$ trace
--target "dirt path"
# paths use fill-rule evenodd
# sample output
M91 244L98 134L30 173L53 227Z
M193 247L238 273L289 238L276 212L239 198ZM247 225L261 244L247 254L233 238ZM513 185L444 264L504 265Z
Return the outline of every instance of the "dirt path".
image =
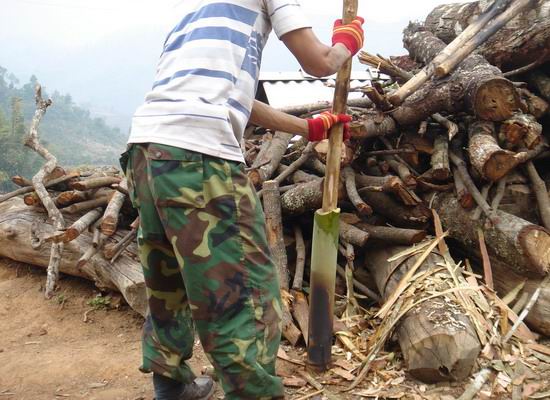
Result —
M87 303L98 295L92 283L67 276L62 280L57 297L48 302L44 300L41 288L45 281L44 271L0 258L0 399L35 400L64 399L112 400L152 400L152 388L150 377L139 372L140 356L140 337L142 318L126 306L118 309L88 311L93 308ZM208 363L200 349L200 345L196 345L195 357L191 363L197 372ZM88 322L84 322L84 316L87 311Z

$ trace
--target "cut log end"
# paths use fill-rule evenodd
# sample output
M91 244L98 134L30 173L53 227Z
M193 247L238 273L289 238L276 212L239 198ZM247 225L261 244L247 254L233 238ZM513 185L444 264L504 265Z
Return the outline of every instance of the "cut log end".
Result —
M478 87L476 92L474 104L474 109L478 117L485 120L496 121L503 121L513 116L514 112L520 109L521 102L518 94L515 88L511 82L505 79L498 78L496 79L491 79L485 82Z
M540 271L541 275L547 274L550 270L550 232L541 227L531 225L524 228L519 235L519 240L523 248L526 250L529 260L536 269Z
M434 332L434 324L427 327L422 327L419 321L408 321L408 326L417 328L416 333L409 332L410 337L416 338L408 343L405 342L406 335L402 333L400 342L403 352L408 355L407 363L409 374L425 383L435 383L443 381L460 381L468 377L474 366L480 351L480 344L472 329L455 329L447 327L435 328L438 332ZM443 313L440 304L438 309L434 307L434 313ZM431 306L429 301L423 308ZM442 320L449 319L446 315Z
M262 179L260 173L257 169L254 169L248 172L248 176L251 182L254 187L258 187L261 185Z
M508 151L503 150L494 153L491 157L486 163L483 168L483 176L492 181L496 181L500 179L506 175L517 166L519 162L515 156L515 153Z

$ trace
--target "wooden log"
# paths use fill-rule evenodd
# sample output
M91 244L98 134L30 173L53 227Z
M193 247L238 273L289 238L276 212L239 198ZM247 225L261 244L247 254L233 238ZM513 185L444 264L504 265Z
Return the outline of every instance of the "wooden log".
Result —
M448 180L451 174L449 160L449 139L441 135L436 135L434 142L434 151L431 157L431 165L432 175L436 180L440 181L444 181Z
M498 144L495 134L495 128L493 123L489 121L477 121L470 125L469 130L469 141L468 150L471 164L482 177L490 181L497 181L517 166L519 163L515 153L502 149Z
M435 75L440 78L446 75L463 59L465 54L468 54L480 47L482 45L512 19L518 15L531 9L535 6L535 1L531 0L516 0L512 2L508 0L494 1L489 9L483 15L488 14L492 9L499 8L507 8L493 18L488 25L470 40L454 52L450 57L443 61L437 66ZM455 42L475 24L473 21L450 45ZM475 20L479 20L482 16L481 15Z
M47 210L48 216L54 223L55 230L61 230L65 228L65 223L64 218L46 189L45 184L46 177L54 172L57 165L57 158L44 147L40 142L38 132L38 126L47 109L52 103L51 99L43 100L41 87L38 83L35 88L35 98L36 108L35 112L28 135L25 140L25 145L36 152L39 155L47 161L32 178L33 187L40 199L43 207ZM52 244L50 251L50 261L47 270L47 276L45 292L45 296L48 300L52 297L59 277L59 265L61 261L63 250L63 244Z
M550 78L547 74L540 70L536 70L529 74L528 79L529 83L537 90L540 95L548 101L550 101Z
M375 138L381 136L388 136L397 132L397 125L395 119L390 116L374 111L366 110L361 119L361 124L351 123L350 134L353 139L358 139L362 140L370 138Z
M535 224L538 224L539 218L536 211L538 211L532 205L537 201L532 190L527 184L519 183L507 184L505 192L499 208L503 211L528 221Z
M396 328L397 336L409 373L414 377L424 382L432 383L441 381L460 380L467 378L475 364L481 348L476 332L470 320L458 303L449 298L442 297L428 300L406 313ZM369 255L366 260L367 267L373 275L377 286L385 301L393 294L406 273L413 267L420 257L419 254L389 262L390 257L408 249L402 246L378 246L369 250ZM431 252L418 271L428 271L439 268L445 261L441 255ZM439 277L452 281L452 277L445 271L439 271ZM443 291L446 285L442 285L434 291Z
M391 114L400 125L408 125L423 121L435 113L442 111L453 113L466 110L485 120L501 121L511 117L516 110L520 109L520 98L512 82L504 78L500 70L489 64L480 54L470 54L448 78L443 81L433 81L426 84L408 99ZM405 46L413 57L425 63L429 63L445 46L443 42L420 25L411 23L405 30L404 35Z
M108 236L112 236L116 232L118 225L119 218L119 214L124 202L126 195L121 192L117 191L111 198L107 207L101 223L100 229L102 233ZM127 180L125 179L121 181L120 185L122 188L127 190Z
M492 64L498 66L503 70L507 71L527 65L535 61L541 62L550 59L550 55L547 51L550 46L550 11L545 1L533 1L528 5L534 8L514 18L476 50ZM493 0L482 0L469 3L456 3L437 6L428 16L425 21L425 27L435 34L446 43L450 42L466 29L477 16L484 12ZM514 1L512 5L516 6L521 1Z
M509 119L503 122L500 127L499 138L507 143L509 149L522 148L532 149L539 145L542 141L542 125L538 123L532 115L517 113Z
M122 178L114 176L104 176L100 177L96 177L78 181L71 184L72 189L83 191L87 190L100 188L109 186L113 184L118 184L121 182Z
M255 187L261 186L263 182L271 178L271 177L277 169L287 149L291 139L294 135L289 133L281 132L276 132L273 136L271 140L267 142L270 145L262 147L248 173L249 178Z
M24 203L28 206L42 206L42 204L40 198L36 192L32 192L27 194L23 196Z
M402 104L404 100L412 94L434 75L441 78L447 75L465 58L478 46L487 40L495 31L503 25L499 20L500 14L507 5L507 1L495 1L484 13L480 15L463 31L450 43L439 52L424 68L418 72L390 96L391 104L398 105Z
M537 199L539 214L543 225L550 231L550 196L546 184L540 176L535 166L532 161L526 162L526 169L530 179L533 190Z
M131 243L135 240L137 232L137 227L131 227L131 230L126 233L119 241L115 242L109 244L104 246L103 255L106 259L109 259L112 265L116 260L128 247Z
M291 311L302 333L302 336L306 345L308 344L309 314L309 307L307 297L302 291L303 281L303 276L305 267L306 255L306 249L303 237L303 233L301 227L295 224L294 228L296 247L296 258L295 273L292 285L291 295L293 299L292 304Z
M64 231L60 233L57 233L47 239L52 241L55 243L67 243L74 240L79 236L95 222L102 216L103 210L101 207L99 207L88 212L83 216L76 221Z
M458 148L460 156L452 151L449 153L449 157L454 166L453 172L458 176L457 182L461 182L467 190L472 199L489 219L493 218L492 210L486 199L479 191L469 174L467 167L460 150ZM460 199L461 203L462 205L462 199Z
M382 177L370 176L366 175L356 174L356 178L357 187L362 188L369 186L373 187L380 186L384 192L395 194L405 205L412 206L418 205L421 201L415 193L407 188L402 180L395 176L389 175Z
M323 178L319 178L316 180L301 184L294 188L284 193L281 197L281 202L282 210L285 215L292 216L303 214L308 211L312 211L317 209L322 205L323 189ZM339 190L339 199L341 200L345 198L345 190L342 183L340 183Z
M496 291L501 298L505 296L524 282L524 284L517 296L518 301L523 297L530 298L535 291L541 284L543 278L527 278L513 272L509 266L502 262L492 259L491 264ZM537 301L525 319L525 323L533 330L546 336L550 336L550 320L548 316L550 313L550 287L543 287L540 295Z
M284 170L274 179L279 185L286 179L291 175L295 173L309 158L313 156L314 142L309 142L298 159L294 161L287 167L285 166Z
M474 247L478 244L477 229L484 229L486 244L490 255L508 264L516 273L526 276L544 276L550 269L550 233L542 227L529 222L500 210L493 210L494 216L494 224L487 226L483 219L473 220L470 214L460 206L455 196L447 193L441 193L433 199L432 206L437 212L445 229L449 230L450 236L466 246Z
M349 165L353 162L355 156L355 152L353 148L343 143L340 150L340 163L342 167ZM326 165L329 151L329 140L323 140L316 143L314 147L315 152L316 156L320 161Z
M32 186L32 182L30 179L17 175L15 177L14 175L11 179L13 183L20 187L25 187Z
M0 196L0 203L1 203L16 196L22 195L36 191L33 186L25 186L14 191ZM44 183L45 188L51 188L61 183L69 181L80 176L80 172L72 172L62 177L55 179L51 181L48 181Z
M145 315L147 305L143 275L137 256L132 257L124 255L114 265L110 265L108 261L99 254L91 258L89 262L79 270L77 262L92 244L92 235L85 233L66 245L59 266L61 272L91 280L102 290L115 290L120 291L130 306L141 315ZM2 218L0 222L0 256L44 268L48 267L50 256L50 246L43 245L35 249L31 244L31 230L33 221L43 221L43 214L39 214L24 205L21 199L15 198L0 205L0 214ZM48 236L56 231L49 221L40 224L41 235ZM129 249L135 255L137 250L134 243ZM68 217L68 222L72 221Z
M103 196L101 197L74 204L67 207L60 209L65 213L72 214L76 214L81 212L108 205L110 198L107 196Z
M361 248L365 246L369 238L369 233L343 221L340 221L340 238L344 241L353 245Z
M278 182L271 180L263 182L263 206L265 215L267 239L275 264L278 270L280 286L284 290L289 291L289 280L288 262L284 240L282 219L281 203Z
M397 160L394 156L387 155L382 157L384 161L388 163L389 168L396 174L398 175L408 189L415 189L417 185L417 181L415 177L411 172L409 168L403 163Z
M357 191L357 188L355 180L355 173L351 167L345 167L342 173L345 181L346 191L349 199L353 204L357 210L361 215L372 215L373 211L371 207L362 199Z
M359 193L373 209L376 213L381 215L388 219L393 224L399 227L425 229L432 217L431 212L425 204L421 203L415 206L406 206L397 201L391 196L385 193L374 192L363 189L359 189Z
M425 239L427 232L424 230L408 229L398 228L390 226L381 226L371 225L364 222L360 222L354 225L358 227L358 228L368 233L371 240L385 242L383 243L390 244L411 245L420 242Z
M61 193L56 197L56 201L58 205L62 207L77 203L86 201L91 199L93 194L91 191L77 191L73 190L71 191L66 191Z
M550 105L547 101L540 97L534 94L530 91L524 88L519 88L518 91L521 97L524 112L531 115L536 119L542 118L550 109ZM550 85L549 87L549 93L550 91Z

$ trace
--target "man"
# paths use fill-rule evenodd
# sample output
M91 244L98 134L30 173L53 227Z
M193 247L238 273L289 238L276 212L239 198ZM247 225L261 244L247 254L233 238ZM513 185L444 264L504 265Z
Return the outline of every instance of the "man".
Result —
M349 116L325 113L320 118L307 120L284 114L254 100L262 51L272 28L308 73L318 76L332 75L361 48L363 39L362 18L349 25L336 21L332 47L323 45L313 33L296 0L185 0L183 18L167 37L152 89L133 118L127 168L130 196L140 215L139 252L146 282L149 310L144 327L142 372L152 372L156 399L206 399L213 393L213 384L209 378L195 376L186 363L192 354L195 328L202 345L220 380L227 399L275 399L284 397L284 388L275 373L275 361L280 338L281 306L278 281L265 238L264 218L260 203L244 172L240 142L247 123L298 134L313 140L325 139L332 124L349 122Z

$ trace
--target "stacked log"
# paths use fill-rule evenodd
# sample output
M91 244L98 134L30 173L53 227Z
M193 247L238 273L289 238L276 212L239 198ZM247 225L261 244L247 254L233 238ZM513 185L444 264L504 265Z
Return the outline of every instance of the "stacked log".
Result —
M366 297L365 308L377 300L386 305L418 259L418 254L404 261L387 261L396 254L423 241L432 233L440 237L438 219L451 238L451 250L466 249L483 261L485 278L491 273L496 290L503 296L525 281L521 298L532 293L550 271L550 215L548 154L549 65L542 47L548 47L548 3L521 1L526 9L485 42L486 29L469 40L483 41L479 52L464 54L461 62L444 77L434 76L435 66L449 50L446 46L478 15L486 10L486 1L437 7L423 25L411 23L404 31L404 43L410 54L398 63L363 52L360 60L388 75L391 81L403 84L416 78L414 73L400 66L423 68L424 83L401 102L391 102L395 86L375 83L363 89L370 98L350 102L351 136L342 153L345 159L337 192L341 214L338 294L345 297L346 282ZM47 267L49 245L65 243L60 271L94 280L100 287L120 290L130 305L140 312L144 312L143 281L135 254L136 213L130 206L122 173L95 172L84 177L82 173L61 171L61 175L46 178L45 188L66 220L64 229L55 229L46 221L41 196L36 195L32 180L20 176L13 179L24 188L0 198L0 255ZM293 345L307 340L307 295L303 284L309 275L313 213L322 206L326 143L309 144L303 139L295 140L294 134L249 127L243 143L248 175L263 201L270 248L279 274L285 305L283 312L284 335ZM481 343L462 303L432 301L407 313L394 329L412 375L429 382L466 378L475 362ZM526 321L533 330L548 334L546 288ZM426 273L437 270L448 260L448 255L433 250L418 269ZM287 108L286 111L306 118L332 107L327 102ZM443 315L455 315L456 321L437 325L429 318L439 306ZM355 273L348 282L346 277L353 268ZM25 203L14 196L25 195Z

